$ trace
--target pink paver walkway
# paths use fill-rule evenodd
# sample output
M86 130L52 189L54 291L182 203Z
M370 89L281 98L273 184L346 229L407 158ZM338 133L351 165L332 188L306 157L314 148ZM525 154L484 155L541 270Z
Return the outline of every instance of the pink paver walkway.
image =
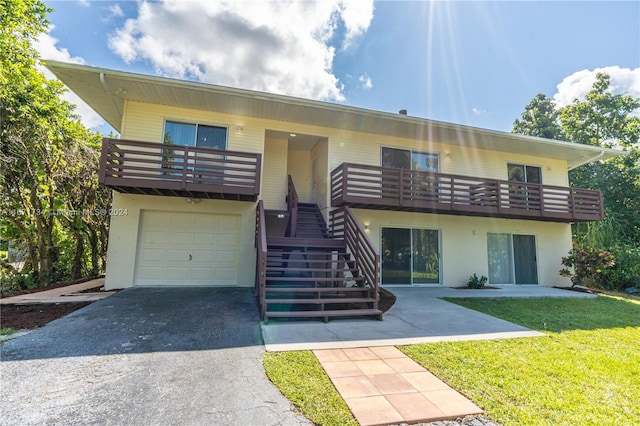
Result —
M425 422L451 419L484 413L481 409L393 346L318 350L313 351L338 391L359 423L364 426Z

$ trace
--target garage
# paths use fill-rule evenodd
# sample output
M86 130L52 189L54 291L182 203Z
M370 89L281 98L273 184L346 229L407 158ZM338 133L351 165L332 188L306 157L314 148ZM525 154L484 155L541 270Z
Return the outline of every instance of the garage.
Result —
M182 286L238 286L238 259L240 236L240 215L169 212L161 211L142 211L140 215L140 219L134 285L154 286L159 285Z

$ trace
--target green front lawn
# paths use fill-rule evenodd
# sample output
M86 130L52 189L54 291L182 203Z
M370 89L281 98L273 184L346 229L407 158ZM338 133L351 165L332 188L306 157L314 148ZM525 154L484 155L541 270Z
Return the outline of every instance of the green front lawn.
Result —
M506 425L543 424L562 425L640 425L640 301L606 296L601 296L596 299L452 299L448 301L547 333L548 337L528 338L487 341L453 342L404 346L401 350L482 407L493 420Z
M426 344L403 346L401 350L481 406L490 418L504 425L640 425L640 299L601 296L596 299L453 299L449 301L544 332L548 337ZM268 376L285 395L313 422L320 425L357 424L311 351L265 353L264 364Z

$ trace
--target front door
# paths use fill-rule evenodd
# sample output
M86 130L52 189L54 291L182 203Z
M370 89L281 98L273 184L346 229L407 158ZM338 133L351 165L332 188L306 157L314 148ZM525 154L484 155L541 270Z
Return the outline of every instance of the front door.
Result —
M432 284L440 284L439 230L397 228L382 228L382 285Z

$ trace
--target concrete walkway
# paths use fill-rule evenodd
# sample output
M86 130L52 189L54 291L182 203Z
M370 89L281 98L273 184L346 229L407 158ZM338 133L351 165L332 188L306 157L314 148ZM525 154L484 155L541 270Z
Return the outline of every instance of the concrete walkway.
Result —
M440 297L460 298L465 297L494 298L517 297L597 297L592 295L539 286L506 286L493 290L461 290L441 287L425 288L392 288L397 298L396 303L384 316L384 321L364 320L343 320L324 323L313 321L273 321L261 325L267 351L312 349L335 387L359 423L364 426L406 423L423 423L462 418L484 413L479 407L391 345L447 341L545 336L539 332L441 300Z
M441 300L440 297L597 297L589 294L538 286L506 286L495 290L458 290L450 288L437 287L410 288L404 287L391 289L398 299L393 307L384 314L383 322L369 319L336 320L325 323L317 321L281 321L273 320L261 326L266 349L270 351L329 349L401 345L442 341L453 341L543 336L543 334L509 322Z
M104 286L104 278L98 278L85 282L38 292L9 297L0 299L0 305L7 304L26 304L49 303L87 302L90 302L103 299L110 296L116 292L105 292L81 293L82 291L98 287Z

